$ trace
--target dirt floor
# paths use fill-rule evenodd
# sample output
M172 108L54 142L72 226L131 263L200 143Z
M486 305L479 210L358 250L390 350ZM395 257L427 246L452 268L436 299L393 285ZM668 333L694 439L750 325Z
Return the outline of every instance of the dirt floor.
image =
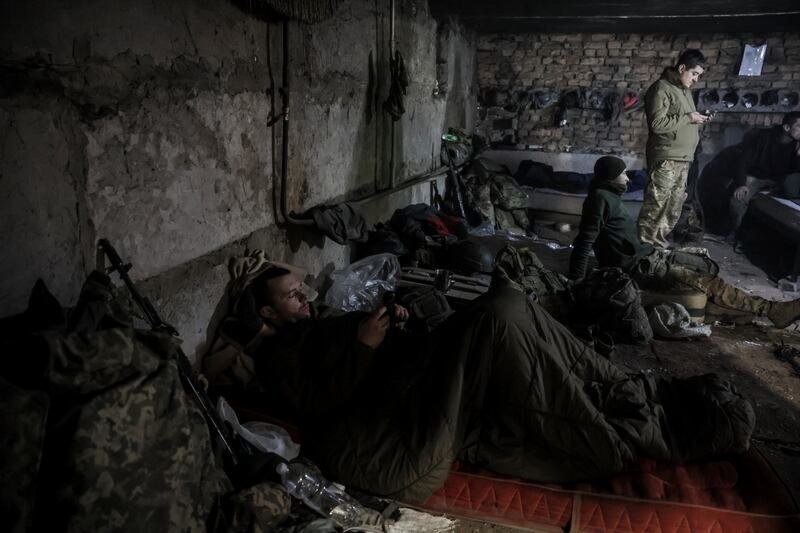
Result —
M613 361L628 371L669 377L716 373L733 383L741 393L751 401L756 412L757 422L753 443L767 458L793 493L796 500L800 501L800 355L782 360L777 357L777 348L783 345L800 349L800 331L797 323L780 331L764 319L707 315L705 322L713 327L709 338L685 341L655 340L648 346L617 345L612 357ZM783 292L743 255L734 253L730 246L712 237L706 237L702 243L720 265L722 278L754 295L779 300L787 300L800 297L800 293ZM566 273L571 250L567 248L558 249L547 242L568 245L575 236L575 229L561 233L549 226L536 226L537 239L526 244L537 253L546 266ZM456 531L478 533L488 532L503 533L517 530L479 522L458 519Z

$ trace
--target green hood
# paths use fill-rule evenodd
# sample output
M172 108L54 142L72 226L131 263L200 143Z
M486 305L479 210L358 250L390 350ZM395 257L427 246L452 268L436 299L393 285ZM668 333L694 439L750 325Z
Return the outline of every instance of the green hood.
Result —
M595 178L591 182L590 189L597 189L606 190L616 194L620 196L624 194L628 190L628 186L619 184L606 180Z

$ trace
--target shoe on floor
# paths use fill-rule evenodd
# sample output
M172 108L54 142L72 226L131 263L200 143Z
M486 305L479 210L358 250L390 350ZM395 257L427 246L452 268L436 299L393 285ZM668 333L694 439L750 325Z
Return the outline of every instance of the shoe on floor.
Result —
M772 302L766 316L774 323L776 327L782 329L787 327L800 318L800 299L790 300L792 301L780 302Z

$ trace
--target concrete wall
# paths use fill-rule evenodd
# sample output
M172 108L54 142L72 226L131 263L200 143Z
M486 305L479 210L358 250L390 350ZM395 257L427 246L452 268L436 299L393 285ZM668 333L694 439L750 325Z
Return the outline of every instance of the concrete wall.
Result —
M228 279L226 259L253 247L265 248L274 259L305 265L313 272L328 272L349 262L350 250L303 229L284 226L276 213L273 188L280 171L281 121L267 125L282 103L275 88L281 84L283 25L251 16L230 3L213 0L179 0L163 3L81 0L62 6L39 0L0 7L0 203L0 245L6 252L0 260L0 315L20 312L35 279L41 276L63 304L73 304L85 275L95 267L95 241L107 236L125 258L135 263L131 276L140 281L166 319L179 327L190 355L202 344ZM388 89L389 1L349 1L333 17L314 26L290 21L288 205L297 213L323 202L362 196L439 166L439 136L449 126L472 128L475 90L474 37L454 23L440 25L430 17L426 2L397 2L397 41L410 75L405 114L394 126L380 107ZM370 209L373 219L426 194L426 183L379 199L380 210ZM448 91L433 94L439 77L447 78Z
M739 34L666 35L661 34L486 34L480 36L477 55L480 87L494 98L503 97L523 105L493 106L489 103L481 109L478 127L485 136L495 142L523 146L533 145L544 151L562 152L569 151L626 154L644 154L647 132L643 108L639 105L621 112L608 121L595 109L572 109L568 111L569 126L557 127L554 120L555 106L540 108L531 104L527 97L539 90L567 91L585 89L615 91L621 98L624 93L633 92L642 100L646 89L658 79L665 67L673 65L679 54L684 48L700 48L708 59L707 72L692 89L718 88L722 96L729 88L738 90L740 96L749 90L800 88L800 33L778 33L769 35ZM719 112L713 122L701 129L703 150L707 157L739 139L746 129L780 123L783 112L800 109L775 109L770 112L752 113L740 106L728 112ZM737 76L745 43L767 45L767 53L761 77Z

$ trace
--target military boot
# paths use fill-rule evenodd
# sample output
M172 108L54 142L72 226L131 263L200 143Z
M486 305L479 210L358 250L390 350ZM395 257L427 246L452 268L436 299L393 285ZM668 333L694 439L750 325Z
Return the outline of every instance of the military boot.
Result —
M771 302L770 306L767 312L767 317L773 322L776 327L781 329L785 328L800 318L800 299L790 300L792 301L778 302Z

